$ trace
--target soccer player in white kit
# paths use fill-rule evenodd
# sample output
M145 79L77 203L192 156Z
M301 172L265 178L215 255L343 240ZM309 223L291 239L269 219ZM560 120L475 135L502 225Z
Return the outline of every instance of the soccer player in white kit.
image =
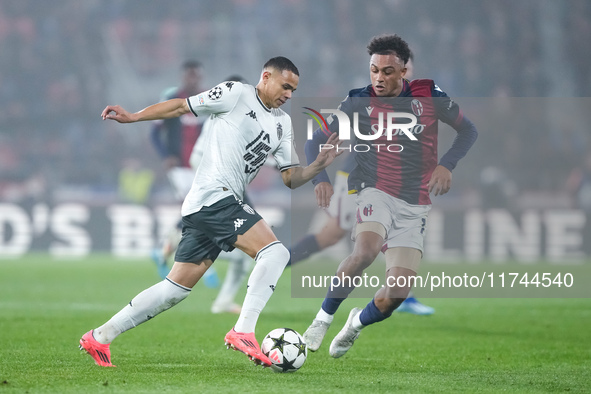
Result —
M291 188L299 187L321 172L337 155L338 137L335 133L328 140L336 149L322 151L313 163L306 167L301 167L292 143L291 117L278 108L289 99L299 83L299 71L291 61L284 57L275 57L266 62L259 82L256 87L236 82L224 82L206 92L184 99L174 99L152 105L136 113L130 113L119 106L107 106L102 113L102 118L115 120L122 123L172 118L191 112L197 116L214 115L208 148L196 173L193 185L182 206L183 233L175 258L175 263L166 279L140 293L106 323L84 334L80 341L81 349L87 351L99 366L112 366L109 345L118 335L152 318L183 300L223 250L227 251L238 248L254 259L256 263L248 281L248 289L238 321L224 338L228 346L244 353L257 364L270 367L271 362L261 351L254 334L256 323L289 259L289 252L276 237L267 223L249 206L241 201L247 184L253 180L269 154L273 153L285 185Z
M252 259L247 255L238 250L234 250L230 252L223 252L219 259L228 260L228 268L218 294L211 307L211 313L221 313L226 312L239 314L242 306L234 302L242 283L250 271ZM191 178L182 199L187 195L192 185L195 173L201 162L205 153L208 149L208 142L214 122L210 122L208 117L203 123L199 137L192 148L189 160L191 168ZM181 237L182 220L175 229L179 233L167 237L162 249L158 249L155 260L157 262L158 272L163 280L171 270L167 265L168 256L172 256L176 250ZM205 274L202 279L208 287L217 287L218 276L212 266ZM231 75L226 80L232 82L247 83L245 79L238 75ZM248 198L245 193L243 201L248 203ZM264 165L269 165L269 159ZM194 116L188 112L187 116Z

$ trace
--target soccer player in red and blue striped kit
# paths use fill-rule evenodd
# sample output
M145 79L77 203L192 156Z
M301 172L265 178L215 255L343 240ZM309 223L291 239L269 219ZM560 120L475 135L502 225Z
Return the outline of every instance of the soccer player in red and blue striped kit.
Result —
M365 269L371 265L381 251L386 255L386 282L364 309L353 308L345 325L332 341L329 352L332 357L341 357L350 349L364 327L388 318L406 298L412 287L411 278L416 276L422 256L426 222L431 205L430 194L439 195L447 193L451 187L452 171L477 139L477 131L472 122L465 117L457 104L430 79L405 80L406 66L411 54L408 44L396 34L373 37L368 45L371 84L363 88L351 90L338 109L354 120L354 113L358 114L358 130L362 137L355 135L351 141L351 149L356 151L356 165L349 176L348 185L350 193L357 193L357 207L354 250L338 267L333 285L329 290L315 319L303 336L310 350L314 351L319 348L338 308L354 289L354 278L362 276ZM332 133L338 131L338 121L328 118L328 130L319 128L305 146L308 161L313 161ZM451 147L438 161L437 144L439 119L456 129L457 135ZM318 205L328 207L333 190L327 175L324 170L313 179ZM388 113L397 112L396 123L405 123L409 119L416 119L416 126L386 131ZM399 113L409 114L405 120Z

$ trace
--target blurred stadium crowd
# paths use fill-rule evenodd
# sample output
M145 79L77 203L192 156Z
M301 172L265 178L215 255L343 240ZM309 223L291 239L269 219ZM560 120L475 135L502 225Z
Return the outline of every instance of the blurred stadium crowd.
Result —
M415 54L415 77L431 78L460 102L466 97L493 98L498 105L521 102L511 97L555 97L542 105L548 108L562 100L571 100L576 119L588 120L591 79L591 4L588 0L536 1L408 0L361 1L273 0L168 1L116 0L1 0L0 5L0 199L4 201L42 200L51 201L90 196L116 200L121 168L150 170L156 173L153 196L166 187L160 163L149 141L148 124L130 127L101 123L99 115L106 104L119 103L135 111L157 100L162 90L179 82L179 65L188 57L203 62L207 86L212 86L231 74L239 73L255 84L263 61L280 53L293 59L300 69L302 77L297 94L301 97L344 97L350 88L368 84L366 45L371 36L385 32L396 32L409 41ZM513 183L506 193L578 190L577 179L591 178L591 169L584 166L586 153L591 152L591 133L582 121L556 122L556 127L547 127L543 118L521 125L525 133L514 133L515 124L505 119L497 129L494 118L486 127L479 125L481 136L470 164L462 172L467 181L488 183L509 177Z

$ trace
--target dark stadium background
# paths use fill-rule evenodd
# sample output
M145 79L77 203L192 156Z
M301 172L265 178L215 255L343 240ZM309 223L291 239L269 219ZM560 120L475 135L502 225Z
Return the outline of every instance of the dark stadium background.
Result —
M149 123L123 126L99 120L104 105L117 103L136 111L157 100L162 89L178 84L180 63L191 57L204 64L205 86L212 86L231 74L240 74L256 85L263 60L276 55L289 56L301 70L301 83L295 96L303 103L308 98L346 96L348 89L368 84L366 44L374 34L397 32L409 42L415 55L414 77L433 78L476 122L481 135L476 145L455 171L452 193L436 200L426 255L430 260L517 260L584 261L591 253L591 205L589 196L591 135L588 129L591 45L591 7L586 0L552 1L368 1L246 0L197 1L66 1L2 0L0 8L0 256L19 256L32 251L48 251L55 255L83 256L98 250L125 256L145 257L165 231L177 207L156 154L149 141ZM309 185L294 200L272 169L266 168L250 189L255 205L278 219L277 232L287 244L307 231L309 221L316 213ZM124 172L151 174L154 180L138 185L138 195L123 195L120 175ZM466 237L466 213L482 214L483 232L477 252ZM454 132L442 127L441 151L449 146ZM557 234L566 240L555 248L546 242ZM290 222L290 208L299 209L298 221ZM508 237L491 236L506 229ZM295 118L302 111L294 107L291 112ZM564 226L556 231L554 219Z

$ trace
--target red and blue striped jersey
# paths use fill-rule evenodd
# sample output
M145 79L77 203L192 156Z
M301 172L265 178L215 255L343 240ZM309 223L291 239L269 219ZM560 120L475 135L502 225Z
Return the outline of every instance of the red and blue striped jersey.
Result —
M341 104L339 109L347 114L351 122L355 121L353 113L358 113L358 129L360 134L365 135L376 134L380 125L380 112L382 121L383 131L381 136L374 140L364 140L352 134L351 145L358 149L355 155L356 165L349 177L349 192L357 192L368 187L374 187L411 204L426 205L431 203L427 186L433 171L438 163L437 143L438 139L438 120L444 121L458 131L458 136L451 149L444 155L439 163L450 170L454 168L460 158L464 156L475 140L477 133L473 124L464 117L458 105L430 79L419 79L411 81L403 80L403 89L398 97L377 97L371 85L359 89L351 90L348 96ZM393 131L389 139L385 131L387 114L393 112L413 114L418 122L410 131L418 139L414 141L399 130ZM329 131L319 129L314 134L323 133L322 140L338 130L338 122L329 122ZM315 183L329 179L319 174ZM392 123L406 123L409 119L400 118Z

